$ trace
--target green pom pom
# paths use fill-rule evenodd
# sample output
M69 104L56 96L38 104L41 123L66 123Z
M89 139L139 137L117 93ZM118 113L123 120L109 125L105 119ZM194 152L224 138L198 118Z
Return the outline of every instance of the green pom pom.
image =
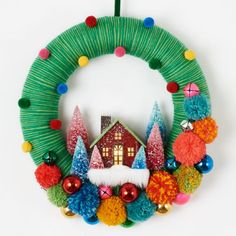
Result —
M149 63L149 67L154 70L156 69L160 69L162 66L162 64L160 60L158 59L154 59L156 58L152 59Z
M20 108L28 108L30 105L30 100L26 98L21 98L20 100L19 98L18 105Z
M58 207L66 207L67 205L67 195L64 191L62 187L61 183L58 184L48 189L47 192L48 198L50 202Z

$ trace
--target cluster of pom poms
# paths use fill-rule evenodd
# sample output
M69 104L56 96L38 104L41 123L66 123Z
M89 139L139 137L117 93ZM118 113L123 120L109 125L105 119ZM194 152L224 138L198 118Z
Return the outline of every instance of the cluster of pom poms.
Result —
M41 186L42 188L47 189L59 183L60 180L62 175L61 172L60 168L55 165L53 165L51 166L44 163L39 166L38 167L35 172L35 176L37 181Z
M89 218L95 215L98 207L100 203L99 192L97 186L94 185L88 182L85 182L81 187L79 191L69 196L68 201L68 208L74 213L79 214L85 218Z
M208 117L201 120L195 121L193 124L193 132L199 136L204 142L208 144L212 142L213 142L217 135L218 129L217 125L215 121L215 120L210 117Z
M159 171L159 172L154 173L150 178L146 191L148 196L152 201L153 202L157 204L163 204L172 203L175 199L179 191L177 182L176 181L175 177L167 172L163 171Z
M202 176L194 167L187 167L182 165L174 172L174 176L176 177L179 188L179 191L186 194L190 194L194 192L200 185L201 184Z
M120 198L116 196L113 196L109 198L104 200L103 199L97 211L97 216L100 221L110 226L119 225L125 222L126 220L126 211L125 206L123 202Z
M200 161L205 156L206 152L206 146L204 142L195 134L191 132L184 132L186 133L182 133L178 136L173 144L173 150L176 160L186 166L192 166Z

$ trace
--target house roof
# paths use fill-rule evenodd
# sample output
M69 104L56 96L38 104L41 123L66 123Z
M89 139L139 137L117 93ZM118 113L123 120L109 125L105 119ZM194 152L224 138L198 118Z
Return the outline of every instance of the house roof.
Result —
M93 142L90 146L90 148L91 148L96 145L97 142L112 128L118 123L119 123L134 137L142 146L146 147L146 146L140 138L128 127L121 121L118 119L117 118L114 122L105 129L104 130Z

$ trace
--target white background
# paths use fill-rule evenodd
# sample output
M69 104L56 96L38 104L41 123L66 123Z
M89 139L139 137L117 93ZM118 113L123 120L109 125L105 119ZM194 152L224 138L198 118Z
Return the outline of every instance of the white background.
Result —
M236 114L235 109L236 95L235 91L236 79L235 66L236 46L235 10L236 6L234 0L158 0L147 0L143 1L131 0L123 0L122 15L139 18L151 16L156 19L157 24L169 31L197 53L199 62L206 76L212 98L213 116L219 123L219 136L215 143L208 146L208 153L214 158L215 167L213 172L205 176L202 185L187 205L179 207L175 206L171 214L161 217L155 216L146 222L129 229L118 227L108 227L101 224L92 227L85 224L81 218L71 219L64 218L56 207L52 206L47 200L45 193L40 188L36 182L33 174L35 167L29 155L21 153L21 144L23 140L19 120L19 111L17 104L29 68L39 50L64 30L82 21L89 15L100 17L106 15L113 15L113 0L69 0L65 1L55 0L0 0L0 103L0 142L1 146L0 179L0 235L58 235L94 235L98 236L133 235L193 235L235 235L236 231L235 219L236 211L236 186L235 127ZM99 123L101 114L108 114L122 119L143 138L146 125L154 100L158 100L169 126L172 120L173 109L170 95L165 90L166 84L159 74L149 69L145 62L129 56L119 59L111 55L93 60L88 67L76 72L69 81L69 93L61 99L60 110L60 116L66 126L75 105L79 105L89 128L91 141L99 134Z

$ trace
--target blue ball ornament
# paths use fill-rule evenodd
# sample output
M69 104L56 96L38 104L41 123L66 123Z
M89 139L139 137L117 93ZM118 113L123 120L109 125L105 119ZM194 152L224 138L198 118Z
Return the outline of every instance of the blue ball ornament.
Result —
M62 83L60 83L57 87L57 93L61 95L66 93L68 90L68 86L66 84Z
M95 215L94 216L87 218L88 217L83 217L84 221L88 224L91 225L95 225L99 223L98 217Z
M165 169L171 173L172 173L179 168L180 164L179 162L175 160L175 157L168 157L165 162Z
M214 164L213 159L208 155L206 155L199 163L195 164L195 167L200 173L205 174L209 173L213 168Z
M150 17L148 17L144 19L144 27L147 28L152 28L154 25L154 19Z
M209 116L211 112L210 102L209 101L208 97L203 94L199 94L201 95L197 95L190 98L185 98L184 103L184 109L186 114L189 119L194 120L200 120L205 118Z

